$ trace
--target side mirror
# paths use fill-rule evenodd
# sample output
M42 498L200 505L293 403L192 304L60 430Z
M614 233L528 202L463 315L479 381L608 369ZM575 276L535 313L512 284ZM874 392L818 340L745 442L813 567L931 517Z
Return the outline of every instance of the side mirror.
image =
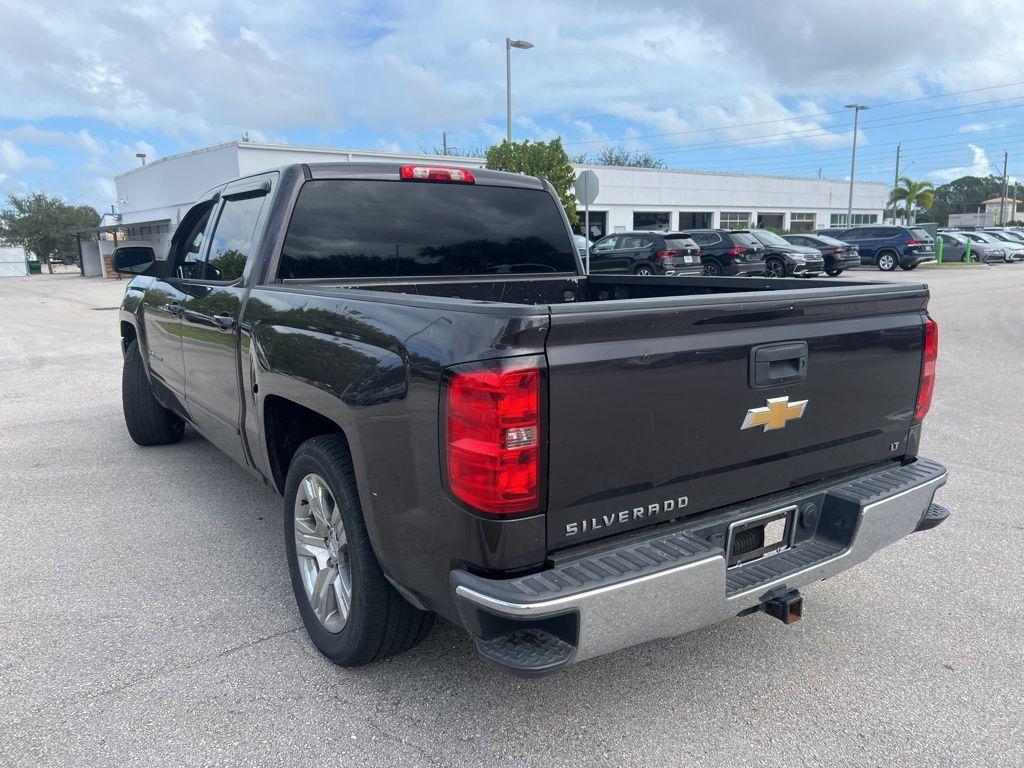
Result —
M156 260L155 252L153 248L146 246L123 246L115 249L111 257L113 269L120 274L133 275L144 274Z

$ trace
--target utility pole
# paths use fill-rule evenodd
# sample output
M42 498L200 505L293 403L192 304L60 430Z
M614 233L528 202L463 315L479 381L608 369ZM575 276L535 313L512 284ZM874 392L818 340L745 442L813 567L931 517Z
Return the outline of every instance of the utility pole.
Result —
M1008 191L1008 177L1007 173L1008 165L1008 152L1004 151L1004 160L1003 189L1000 207L1000 220L999 225L1004 227L1006 220L1005 212L1006 206L1006 202Z
M846 225L848 227L852 227L852 206L855 176L856 151L859 120L859 112L870 108L871 107L858 103L845 105L846 108L854 109L855 113L851 160L851 169L849 187L848 207Z
M448 152L447 139L447 132L442 130L442 142L443 156L447 156Z
M898 143L896 155L896 166L894 182L893 194L894 194L899 182L899 171L901 155L901 143ZM897 202L894 195L892 205L892 222L895 226L897 222Z

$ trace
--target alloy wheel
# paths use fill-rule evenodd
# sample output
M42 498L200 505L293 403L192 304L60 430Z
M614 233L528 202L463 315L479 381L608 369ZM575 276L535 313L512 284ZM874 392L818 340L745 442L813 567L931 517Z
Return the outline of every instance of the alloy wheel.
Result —
M352 575L347 538L340 509L325 480L319 474L309 473L299 483L294 504L294 531L298 568L312 612L328 632L337 633L343 629L350 613L352 600Z
M880 269L886 271L892 271L896 266L894 257L888 253L880 255L878 263Z
M640 267L636 270L635 274L639 276L651 276L654 274L649 267Z
M771 259L768 261L767 268L768 274L773 277L785 277L786 272L784 263L776 259Z

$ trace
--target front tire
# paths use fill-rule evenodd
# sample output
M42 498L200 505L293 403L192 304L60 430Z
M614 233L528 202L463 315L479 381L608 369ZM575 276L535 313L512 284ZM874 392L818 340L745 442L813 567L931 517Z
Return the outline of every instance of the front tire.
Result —
M882 271L894 271L898 263L896 256L891 252L887 251L878 255L876 262L878 267Z
M783 260L775 257L768 259L766 263L766 271L768 276L779 278L786 277L786 267Z
M309 439L300 446L289 465L284 495L284 522L287 558L293 590L307 634L321 653L341 666L357 666L406 651L418 643L431 628L434 614L421 611L407 602L386 579L371 546L360 505L351 458L346 441L339 435L327 435Z
M122 401L124 417L128 431L133 441L141 446L168 445L180 441L184 431L184 421L175 414L163 407L154 396L143 363L137 340L132 340L127 348L124 359L122 378Z

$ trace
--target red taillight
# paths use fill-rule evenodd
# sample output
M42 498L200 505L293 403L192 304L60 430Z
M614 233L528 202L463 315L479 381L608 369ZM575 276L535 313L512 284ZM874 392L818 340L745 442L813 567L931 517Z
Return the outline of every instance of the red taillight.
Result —
M677 255L677 250L663 250L657 252L657 256L659 260L674 259Z
M938 353L938 329L937 324L934 320L928 319L924 327L924 345L922 365L922 370L914 419L917 423L924 419L930 408L935 384L936 364Z
M477 370L455 373L449 381L447 390L446 453L448 484L454 495L472 507L485 512L501 515L535 510L540 504L540 444L541 440L540 401L541 373L537 367L507 367L503 369Z
M733 247L726 252L726 255L740 255L745 253L747 249L744 247Z
M915 239L908 239L905 244L908 246L925 245L926 241L919 240Z
M402 165L400 171L400 175L403 180L430 181L441 182L462 183L475 184L475 177L471 171L461 168L430 166Z

